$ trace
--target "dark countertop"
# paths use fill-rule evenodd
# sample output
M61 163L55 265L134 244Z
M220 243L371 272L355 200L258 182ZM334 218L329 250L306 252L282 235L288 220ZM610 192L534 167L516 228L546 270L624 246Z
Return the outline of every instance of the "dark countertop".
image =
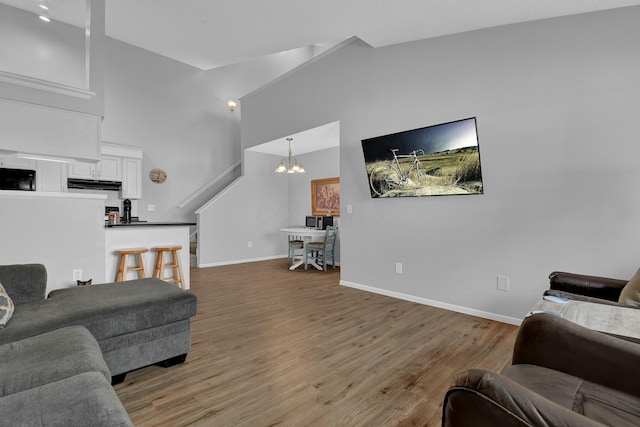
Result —
M132 222L130 223L109 224L105 224L105 228L117 228L138 227L146 227L169 226L196 226L196 223L184 222Z

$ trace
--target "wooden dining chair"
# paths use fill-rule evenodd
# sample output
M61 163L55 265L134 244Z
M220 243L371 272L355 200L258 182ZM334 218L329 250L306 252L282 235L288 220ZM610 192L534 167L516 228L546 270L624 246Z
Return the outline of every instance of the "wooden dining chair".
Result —
M295 261L296 251L298 250L302 251L304 248L304 240L302 236L289 234L288 239L289 237L288 243L290 264L293 265ZM294 225L287 228L304 228L304 226Z
M324 241L320 242L308 242L304 247L304 262L305 270L308 270L308 263L309 255L317 261L321 261L323 265L323 270L327 271L327 262L328 254L331 254L331 262L334 269L336 268L335 263L334 251L337 234L337 227L333 226L327 226Z

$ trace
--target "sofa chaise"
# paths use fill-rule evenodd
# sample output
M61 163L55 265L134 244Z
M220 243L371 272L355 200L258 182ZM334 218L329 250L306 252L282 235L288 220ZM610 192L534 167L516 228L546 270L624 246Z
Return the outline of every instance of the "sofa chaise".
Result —
M78 325L86 327L97 341L110 372L114 384L123 381L127 372L154 364L160 364L166 367L184 361L191 345L190 318L197 313L197 299L194 294L155 278L151 278L54 290L45 298L47 275L45 267L40 264L0 266L0 281L15 304L15 312L6 327L0 330L0 345L30 337L64 327Z

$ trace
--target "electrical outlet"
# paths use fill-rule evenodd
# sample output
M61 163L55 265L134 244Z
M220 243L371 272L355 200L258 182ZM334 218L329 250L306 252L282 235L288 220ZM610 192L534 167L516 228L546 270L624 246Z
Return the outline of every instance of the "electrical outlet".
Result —
M509 291L510 289L509 281L509 277L505 276L502 276L498 275L497 278L497 289L501 291Z
M248 241L248 248L252 248L253 244L252 241Z
M152 212L155 211L155 205L153 204L147 204L147 210L148 212Z
M395 266L396 273L401 274L403 273L403 267L402 263L396 261Z
M73 281L82 280L82 269L74 269L73 272Z

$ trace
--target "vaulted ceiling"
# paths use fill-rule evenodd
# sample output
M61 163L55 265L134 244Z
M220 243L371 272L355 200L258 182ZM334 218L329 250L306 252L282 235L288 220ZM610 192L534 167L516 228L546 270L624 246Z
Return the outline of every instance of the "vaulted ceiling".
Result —
M234 1L208 0L106 0L106 35L205 70L262 56L310 45L335 44L352 36L357 36L372 46L377 47L502 25L640 4L640 0L389 0L238 0Z

